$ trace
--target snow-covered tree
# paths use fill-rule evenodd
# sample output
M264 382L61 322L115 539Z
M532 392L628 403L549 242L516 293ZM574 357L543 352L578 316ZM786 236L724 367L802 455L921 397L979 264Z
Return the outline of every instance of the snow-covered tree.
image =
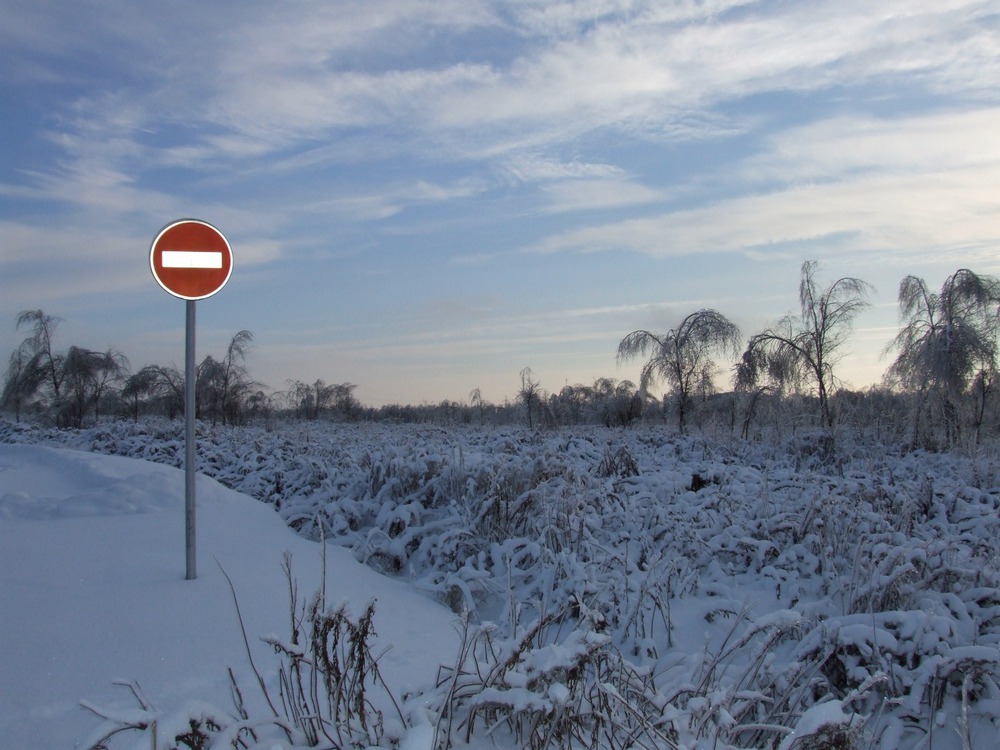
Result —
M769 377L779 376L781 384L808 382L815 388L819 403L821 423L828 428L834 425L834 415L830 407L830 396L838 384L833 369L842 356L841 350L853 326L854 318L871 305L868 298L874 291L872 286L857 277L841 277L824 289L820 289L816 277L818 266L817 261L806 261L802 266L799 290L800 316L785 315L772 327L753 335L749 340L742 361L743 370L736 372L744 386L751 387Z
M1000 281L991 276L977 274L967 269L960 269L945 280L939 293L931 292L923 279L911 275L904 278L900 284L898 298L901 329L885 350L898 352L887 374L887 379L922 396L915 420L915 437L918 430L920 414L932 397L941 405L946 430L952 440L957 436L959 406L966 394L972 394L975 404L973 423L978 434L984 416L987 399L994 389L997 377L998 336L1000 332Z
M735 356L741 344L741 335L738 327L716 310L702 309L688 315L674 328L663 334L655 334L645 330L636 330L626 336L619 344L617 356L619 363L649 354L649 358L642 368L639 387L644 395L657 380L664 380L676 399L679 430L686 431L687 417L691 400L697 394L708 394L714 389L713 380L718 368L713 357L718 355Z
M9 383L5 385L5 395L9 386L21 399L30 398L41 388L48 389L52 407L57 413L61 410L62 400L63 375L62 368L63 355L57 354L53 351L53 338L60 319L45 313L40 309L22 311L18 316L16 326L18 330L30 327L31 333L20 345L15 369L8 372Z
M100 400L107 394L110 385L120 381L127 366L127 361L122 354L111 349L104 352L96 352L72 345L62 360L62 378L65 390L65 397L62 410L59 416L60 421L79 428L89 410L93 409L96 420L100 418Z
M213 423L220 419L224 424L238 424L242 419L246 409L246 400L252 393L256 384L252 382L245 365L245 361L253 340L253 334L248 330L241 330L235 334L228 345L225 357L221 361L209 356L199 365L197 374L198 406L200 414L211 417Z

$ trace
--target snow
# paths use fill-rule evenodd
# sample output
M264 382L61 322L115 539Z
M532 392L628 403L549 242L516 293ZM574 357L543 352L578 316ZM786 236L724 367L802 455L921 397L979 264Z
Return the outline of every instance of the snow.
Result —
M220 709L233 715L228 669L232 668L253 717L265 713L226 576L233 580L254 662L274 692L279 659L264 638L292 652L284 557L289 552L301 602L321 585L326 557L326 602L356 617L375 599L375 654L404 716L386 718L385 747L433 750L446 724L458 748L472 727L472 747L519 747L544 740L549 717L604 715L650 747L776 747L837 723L862 733L872 750L991 748L1000 728L1000 461L987 449L979 455L905 453L879 444L844 441L833 458L819 458L795 446L680 437L668 431L576 428L546 432L485 428L290 423L273 429L199 427L198 580L184 581L183 480L179 424L111 422L78 432L0 425L0 748L73 747L93 738L104 722L88 706L126 721L145 716L133 688L155 707L163 732ZM149 747L149 740L133 734L122 747ZM289 747L268 738L261 747Z
M845 708L842 702L837 699L814 705L804 713L793 732L785 737L777 750L791 750L801 737L815 734L824 728L845 727L849 728L853 725L855 717L849 712L845 712Z
M230 706L228 668L232 667L246 695L254 685L224 569L233 580L248 635L262 673L274 658L258 636L288 632L287 583L281 570L283 552L290 551L300 590L305 597L321 584L322 547L291 532L271 508L200 475L197 482L198 578L185 581L183 471L139 460L44 447L0 444L0 665L0 748L72 748L101 722L80 701L123 712L136 708L133 696L114 681L137 681L154 706L174 707L192 696L222 707ZM421 687L420 680L433 680L438 664L454 660L457 637L454 614L406 585L380 575L356 562L346 549L327 546L327 597L359 611L376 599L377 652L390 648L380 665L388 683L400 692ZM409 746L422 747L416 737Z

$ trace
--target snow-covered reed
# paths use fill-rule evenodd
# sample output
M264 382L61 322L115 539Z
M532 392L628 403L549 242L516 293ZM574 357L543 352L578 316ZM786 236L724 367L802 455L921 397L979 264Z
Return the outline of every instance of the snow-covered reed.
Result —
M684 436L656 428L616 429L579 427L549 431L374 424L296 423L274 429L202 429L199 435L199 470L274 507L299 533L349 547L357 558L451 606L467 625L464 651L429 684L427 699L438 708L438 747L490 740L524 747L807 748L810 733L818 747L986 747L1000 732L1000 465L986 447L979 455L908 453L883 445L801 436L782 445ZM181 427L169 422L120 422L72 433L2 426L0 440L42 442L181 464Z

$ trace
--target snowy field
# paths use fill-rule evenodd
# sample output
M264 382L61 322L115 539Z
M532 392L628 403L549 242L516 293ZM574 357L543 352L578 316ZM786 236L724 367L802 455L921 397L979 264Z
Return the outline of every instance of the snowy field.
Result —
M161 734L205 703L231 711L229 666L248 697L258 703L232 594L222 570L231 577L256 660L263 673L274 672L274 655L257 637L288 632L288 586L281 568L285 551L291 553L293 570L304 597L321 585L323 564L319 546L296 535L266 506L202 477L198 483L199 577L185 581L183 472L143 461L34 446L0 445L0 588L3 611L0 644L0 748L70 748L105 735L106 723L81 705L81 700L119 716L135 715L139 707L130 690L113 682L136 682L159 714ZM393 648L382 662L386 682L401 693L419 686L445 660L453 660L457 645L453 614L400 582L390 580L355 562L344 549L328 548L327 599L360 614L371 600L377 600L377 648ZM125 747L150 747L133 735Z
M974 456L910 453L840 437L836 446L807 435L777 445L678 436L666 430L577 428L536 433L514 429L295 423L272 430L203 428L199 435L199 579L184 582L181 424L165 422L112 423L74 433L0 424L0 591L2 598L0 747L87 747L116 726L157 720L158 748L189 747L176 739L197 718L216 747L288 748L308 745L308 719L282 709L282 676L295 661L283 553L290 552L301 606L321 587L331 611L343 602L355 622L375 599L372 651L387 688L372 684L368 700L381 719L337 734L360 747L435 747L848 748L995 748L1000 736L1000 459L989 448ZM149 729L119 732L109 747L151 747ZM226 573L232 580L254 662L250 663ZM281 717L276 720L257 683L256 666ZM246 704L241 711L231 698L230 667Z

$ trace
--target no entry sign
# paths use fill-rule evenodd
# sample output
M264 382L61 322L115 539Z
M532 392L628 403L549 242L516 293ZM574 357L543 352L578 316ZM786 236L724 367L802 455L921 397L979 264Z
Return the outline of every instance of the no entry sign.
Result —
M174 222L164 227L154 239L150 252L150 266L157 283L171 295L186 300L185 371L184 409L185 415L185 533L186 579L196 579L196 495L195 486L196 464L195 406L196 396L195 317L196 301L214 295L226 284L232 272L233 260L231 247L220 231L208 223L190 218Z
M218 292L227 282L232 272L233 260L231 247L221 232L213 226L205 222L192 219L185 219L167 225L156 237L150 250L150 266L155 279L164 290L181 299L196 300L207 298Z

